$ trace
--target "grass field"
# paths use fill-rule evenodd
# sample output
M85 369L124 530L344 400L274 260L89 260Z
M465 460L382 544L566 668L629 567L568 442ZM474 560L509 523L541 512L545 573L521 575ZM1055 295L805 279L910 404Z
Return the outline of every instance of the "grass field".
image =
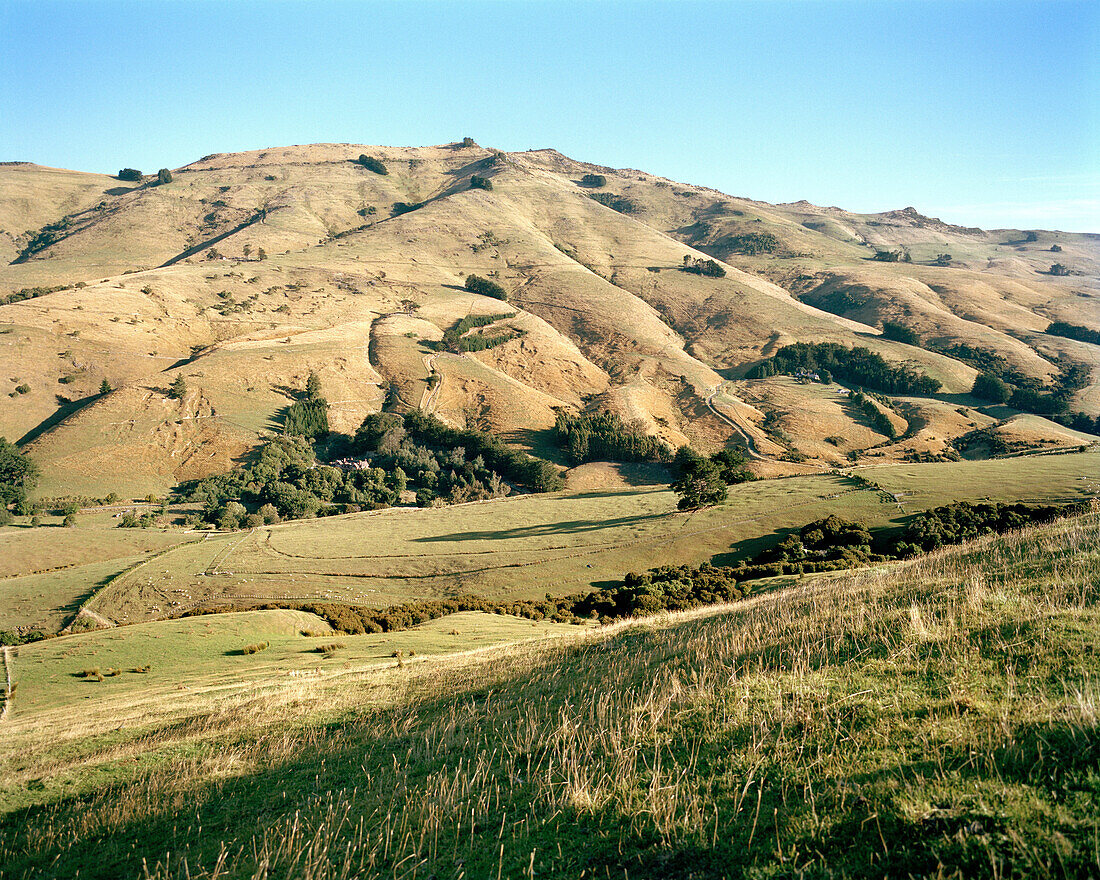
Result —
M207 602L227 600L329 599L383 607L409 600L471 592L491 598L539 598L546 593L565 594L620 580L625 573L663 564L733 561L761 548L775 533L834 513L875 526L896 524L912 513L954 500L1067 501L1092 497L1100 480L1100 452L951 464L895 465L858 471L883 487L886 493L860 487L847 477L829 474L760 481L732 487L726 503L690 513L677 512L675 495L664 487L519 497L437 509L397 509L291 523L213 538L177 549L117 580L90 603L91 609L119 623L149 619Z
M193 877L660 877L849 877L1086 878L1100 872L1100 696L1099 517L1093 514L878 569L819 579L719 608L577 633L572 637L336 677L283 677L251 692L181 691L191 702L119 726L107 695L87 702L90 716L57 733L20 719L20 693L0 747L8 772L0 815L0 876ZM240 640L210 635L210 648L228 649ZM265 663L264 653L224 661ZM112 680L86 686L109 695ZM286 630L297 621L278 611Z
M81 514L75 528L61 528L61 517L43 517L43 526L31 529L22 524L0 528L0 630L35 628L52 634L70 621L80 604L112 577L158 552L195 537L176 530L117 529L111 513Z

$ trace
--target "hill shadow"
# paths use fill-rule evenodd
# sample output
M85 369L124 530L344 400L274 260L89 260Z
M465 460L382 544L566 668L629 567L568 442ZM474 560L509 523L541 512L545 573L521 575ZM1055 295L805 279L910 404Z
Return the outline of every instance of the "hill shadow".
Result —
M214 245L260 221L260 215L252 217L229 230L195 245L163 263L157 268L167 268L181 261L210 248Z

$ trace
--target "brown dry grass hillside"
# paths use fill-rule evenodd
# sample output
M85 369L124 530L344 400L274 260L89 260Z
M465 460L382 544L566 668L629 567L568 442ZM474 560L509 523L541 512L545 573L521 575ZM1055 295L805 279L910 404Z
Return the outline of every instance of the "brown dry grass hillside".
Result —
M0 295L41 294L0 306L0 435L24 442L43 469L43 492L158 492L180 481L226 470L281 424L281 414L312 370L321 377L334 429L348 431L384 405L427 408L451 424L488 430L539 450L558 410L610 409L674 443L713 449L730 442L748 443L762 473L816 469L866 454L888 460L942 456L951 440L983 429L1005 448L1055 448L1088 443L1088 435L968 396L977 372L974 356L959 358L960 343L1025 378L1050 384L1068 364L1086 364L1092 379L1073 395L1074 410L1100 416L1100 346L1047 334L1049 322L1059 319L1100 331L1100 238L1089 235L961 228L906 210L866 216L804 203L771 205L649 175L580 163L551 150L505 153L459 144L414 149L324 143L205 157L177 170L165 186L15 163L0 168ZM867 348L943 383L935 397L891 398L881 403L898 436L884 436L838 385L802 384L786 377L745 380L750 368L792 342L831 342ZM477 353L436 353L426 344L469 315L500 316L490 329L508 341ZM509 292L509 304L464 290L470 272L493 279ZM706 277L682 271L685 257L722 260L725 277ZM903 323L919 335L916 346L882 337L883 320ZM178 374L190 389L179 402L164 393ZM383 162L389 174L377 174L355 161L363 153ZM897 249L910 261L878 262L874 254ZM491 180L492 190L470 187L474 175ZM604 175L603 186L584 186L585 174ZM1071 274L1048 274L1055 261Z

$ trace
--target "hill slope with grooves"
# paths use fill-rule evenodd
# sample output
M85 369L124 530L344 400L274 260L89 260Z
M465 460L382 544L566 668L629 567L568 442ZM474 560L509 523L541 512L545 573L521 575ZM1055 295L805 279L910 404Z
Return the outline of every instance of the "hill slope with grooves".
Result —
M961 342L1001 355L1012 368L1041 382L1057 375L1059 356L1091 366L1092 382L1073 397L1079 411L1100 415L1100 347L1044 333L1056 317L1100 328L1097 239L1084 235L991 233L948 226L910 211L860 215L802 204L772 206L635 172L591 166L546 150L507 154L459 144L416 149L324 144L209 156L174 171L174 182L159 187L24 165L0 166L0 217L16 252L49 226L62 231L25 258L0 267L0 294L65 285L64 289L0 307L0 434L29 444L45 473L44 492L160 492L183 479L225 470L281 424L281 412L312 369L320 375L337 430L350 431L394 389L400 405L426 403L451 424L482 428L535 448L560 407L613 409L673 443L712 448L749 436L772 459L809 457L811 468L844 462L793 420L778 445L769 427L791 410L773 407L767 379L756 394L729 383L786 343L825 341L864 346L938 380L950 396L970 390L975 367L938 351ZM869 449L888 460L944 452L946 441L985 423L980 401L958 397L924 407L925 438L884 446L852 421L838 420L835 434L850 437L852 455ZM491 277L510 292L512 339L485 352L434 356L426 345L469 314L500 314L500 302L462 289L467 273ZM907 345L880 336L882 320L903 320L931 344ZM725 260L726 277L707 278L679 271L685 256ZM592 200L582 177L601 172L626 214ZM1039 274L1055 239L1074 273L1065 279ZM1058 447L1087 441L1051 424L1033 442ZM913 263L869 262L876 248L909 247ZM957 268L922 266L943 247L954 252ZM181 374L192 391L178 403L162 393ZM746 235L775 244L770 253L744 254ZM354 161L361 153L379 158L389 174L376 174ZM760 465L767 473L798 471L797 464L772 461ZM469 189L474 174L491 179L493 190ZM1012 413L993 413L992 420L1012 433ZM103 379L118 391L99 396ZM427 394L433 371L442 385ZM798 404L799 389L780 395Z

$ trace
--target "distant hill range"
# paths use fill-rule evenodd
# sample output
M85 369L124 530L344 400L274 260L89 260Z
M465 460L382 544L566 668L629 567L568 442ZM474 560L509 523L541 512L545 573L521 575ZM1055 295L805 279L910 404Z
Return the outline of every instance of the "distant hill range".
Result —
M1100 235L958 227L906 208L870 216L802 202L773 205L639 172L587 164L549 149L507 154L467 142L419 149L324 143L208 156L184 167L131 180L18 163L0 164L0 433L25 444L42 468L44 493L160 492L182 480L227 470L282 424L283 413L312 370L320 377L333 429L350 432L372 411L424 407L455 426L478 427L545 455L557 411L609 410L676 446L746 445L760 475L813 471L875 460L935 459L1076 446L1093 441L1100 407L1100 346L1087 340L1100 329ZM849 370L844 352L829 370L819 345L800 368L783 349L795 343L834 343L879 355ZM879 382L883 362L888 374L928 377L939 390ZM1004 382L1006 393L970 394L980 372ZM507 301L468 289L470 274L499 284ZM166 393L181 374L188 390L180 401ZM1048 333L1055 321L1079 330Z

